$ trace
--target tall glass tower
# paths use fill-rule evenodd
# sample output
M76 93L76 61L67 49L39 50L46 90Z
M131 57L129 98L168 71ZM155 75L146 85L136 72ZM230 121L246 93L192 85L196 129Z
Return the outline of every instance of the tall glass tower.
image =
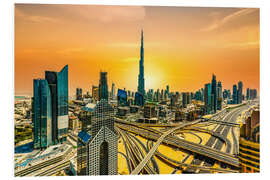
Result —
M233 95L232 100L233 98L233 104L237 104L237 98L238 100L237 95L237 86L235 83L233 86Z
M216 77L213 73L212 78L212 82L211 87L212 85L211 89L212 87L212 94L213 96L212 103L213 101L212 106L214 108L212 108L214 112L215 113L216 113L217 107L217 86Z
M140 57L139 68L138 83L138 92L143 95L144 98L145 93L145 89L144 74L144 54L143 39L143 29L141 32L141 42Z
M108 92L107 77L107 72L100 72L99 88L99 100L104 99L108 101Z
M68 65L67 65L58 73L57 82L57 101L58 119L57 117L58 125L58 139L61 141L59 142L66 141L68 130L68 87Z
M243 95L243 83L244 82L240 81L239 80L238 85L237 100L237 104L241 104L242 103Z
M34 126L33 125L34 141L34 148L40 148L42 149L47 147L51 145L52 143L52 134L51 136L52 128L51 130L52 123L51 102L51 96L50 89L48 83L45 79L34 79L33 84L34 93L32 109L33 112L32 119Z
M52 102L51 100L52 118L52 138L53 144L56 144L60 142L66 141L67 134L68 130L68 65L67 65L59 72L49 71L45 71L45 78L47 81L50 88L51 96Z
M207 114L211 113L213 109L212 108L212 96L213 98L211 90L212 88L211 89L211 84L209 83L207 84L205 84L204 93L205 110L206 115Z

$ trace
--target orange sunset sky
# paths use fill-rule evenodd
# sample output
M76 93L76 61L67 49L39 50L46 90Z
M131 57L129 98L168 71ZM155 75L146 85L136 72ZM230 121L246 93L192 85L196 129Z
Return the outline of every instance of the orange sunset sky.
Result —
M82 87L84 92L91 91L91 85L98 85L100 70L107 71L109 90L111 89L111 83L115 82L116 88L124 88L136 91L138 82L140 47L140 30L144 28L145 72L145 84L146 90L150 88L157 89L165 89L166 85L170 85L170 91L194 91L203 87L205 83L211 82L212 72L216 75L218 80L222 81L223 88L229 89L241 79L244 83L244 94L247 87L259 89L259 31L259 8L214 8L184 7L116 6L72 5L15 4L15 95L32 95L34 78L44 78L44 70L60 71L64 65L69 64L69 94L74 95L77 87Z

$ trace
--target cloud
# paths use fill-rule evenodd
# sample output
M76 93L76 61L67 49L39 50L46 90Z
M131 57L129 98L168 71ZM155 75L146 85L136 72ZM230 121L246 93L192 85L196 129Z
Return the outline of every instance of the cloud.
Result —
M200 31L206 32L215 30L216 29L224 25L230 21L236 18L239 18L240 17L251 13L257 11L257 9L253 8L249 8L245 9L241 9L233 13L226 16L221 19L213 21L215 22L206 27L201 29Z
M35 15L31 15L27 14L18 8L15 8L15 17L21 18L27 21L29 21L35 23L51 22L57 22L57 19L45 16Z
M144 19L145 17L145 8L142 6L110 6L82 5L69 5L62 8L64 9L70 13L75 14L75 13L84 18L92 20L97 20L105 23L109 22L118 21L139 21Z

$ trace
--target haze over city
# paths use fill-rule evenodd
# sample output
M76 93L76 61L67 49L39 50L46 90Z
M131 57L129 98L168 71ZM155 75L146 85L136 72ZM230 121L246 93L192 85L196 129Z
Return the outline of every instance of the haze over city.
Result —
M259 89L259 9L229 8L204 8L125 6L91 6L69 5L30 5L18 4L15 8L15 94L32 95L33 87L33 79L43 77L44 70L60 70L65 64L69 64L69 95L74 95L76 87L81 87L85 91L90 91L91 86L98 84L100 70L108 72L108 84L114 82L117 88L125 88L136 91L137 85L140 45L140 31L143 27L145 36L144 42L145 52L145 88L161 89L169 85L172 91L195 91L209 81L213 72L222 82L225 89L232 89L232 85L242 80L246 87Z

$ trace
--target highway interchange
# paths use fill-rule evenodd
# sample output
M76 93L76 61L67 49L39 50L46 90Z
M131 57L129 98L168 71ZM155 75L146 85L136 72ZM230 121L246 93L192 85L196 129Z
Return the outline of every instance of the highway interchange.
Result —
M125 152L121 152L122 156L125 156L129 174L159 174L160 172L159 166L155 159L157 158L161 160L169 166L174 168L173 174L180 170L184 173L200 173L223 172L238 172L239 162L237 157L238 147L238 138L235 131L239 130L236 120L242 112L246 111L251 106L247 104L243 104L238 107L223 110L215 114L211 119L212 121L205 121L199 120L191 122L168 126L164 125L163 130L158 129L145 124L124 121L116 118L115 125L116 129L125 147ZM169 147L178 149L189 152L189 155L181 161L166 156L158 151L158 148L161 144ZM201 141L198 143L191 142L177 136L181 132L191 133L195 136L196 132L202 132L210 134L212 136L202 145L202 139L196 135L196 137ZM146 139L146 143L144 143L139 139L136 136ZM184 162L192 156L193 160L189 163ZM205 128L211 125L215 127L211 129ZM230 133L232 138L228 138Z

